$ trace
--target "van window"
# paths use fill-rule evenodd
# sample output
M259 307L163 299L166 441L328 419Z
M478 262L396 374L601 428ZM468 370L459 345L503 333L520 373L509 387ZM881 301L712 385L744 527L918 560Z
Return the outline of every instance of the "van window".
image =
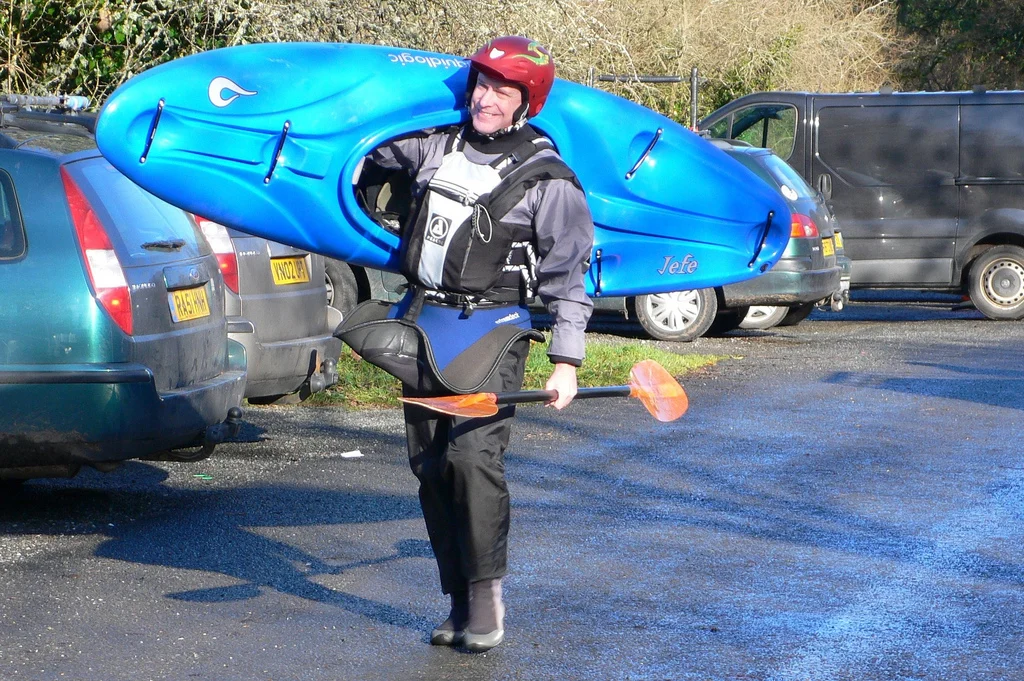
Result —
M761 148L769 148L782 159L787 159L792 155L794 146L797 116L795 107L787 104L762 104L741 109L733 113L731 117L732 123L731 130L720 121L709 129L712 137L731 137Z
M14 192L12 180L6 172L0 171L0 261L18 258L24 254L26 249L26 242L20 214Z
M1024 179L1024 119L1019 105L963 105L962 109L960 162L961 174L966 178L994 178L1019 180Z
M730 127L731 115L727 115L709 127L708 130L710 137L720 139L730 139Z
M958 114L956 105L943 106L831 106L820 109L817 115L817 153L821 161L844 180L854 186L932 186L952 183L958 171L957 137L958 133Z

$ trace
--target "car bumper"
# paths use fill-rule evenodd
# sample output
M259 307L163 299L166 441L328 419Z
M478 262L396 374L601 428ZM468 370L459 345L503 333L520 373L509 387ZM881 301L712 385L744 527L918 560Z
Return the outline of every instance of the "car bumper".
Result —
M797 269L798 264L781 261L774 268L763 274L748 280L723 287L724 302L727 307L736 307L750 305L791 305L818 301L832 296L841 286L841 267L835 266L820 270L807 270Z
M240 404L245 388L244 354L239 350L232 352L228 370L213 378L182 389L157 392L152 374L145 366L132 364L23 366L0 369L0 467L34 466L123 460L142 457L161 451L201 444L207 428L225 420L230 409Z
M300 389L307 381L321 389L337 382L336 362L341 350L341 340L331 335L327 335L270 343L261 343L253 332L228 335L245 348L247 360L247 380L245 397L258 397L290 394Z

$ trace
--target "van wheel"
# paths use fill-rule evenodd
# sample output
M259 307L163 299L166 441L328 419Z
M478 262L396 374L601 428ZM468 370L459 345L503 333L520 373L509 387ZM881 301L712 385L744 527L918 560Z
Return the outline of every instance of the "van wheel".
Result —
M358 303L358 286L355 275L350 266L345 262L328 258L325 258L325 273L327 289L327 304L342 313L343 320Z
M745 317L739 323L739 328L746 329L765 330L777 326L789 312L789 308L785 306L751 306Z
M997 320L1018 320L1024 318L1024 249L1016 246L1004 245L993 247L983 252L970 267L968 284L970 297L976 308L987 317Z
M700 337L708 330L715 318L718 306L714 288L639 295L635 301L636 315L641 325L649 335L658 340L690 342Z
M815 307L815 303L805 303L785 308L787 312L777 326L794 326L805 320L811 313Z

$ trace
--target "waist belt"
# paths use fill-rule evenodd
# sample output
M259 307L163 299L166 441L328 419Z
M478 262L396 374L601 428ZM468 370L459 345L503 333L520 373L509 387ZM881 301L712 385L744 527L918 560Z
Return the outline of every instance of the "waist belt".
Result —
M462 308L467 314L471 314L473 309L480 308L506 307L511 303L518 303L522 297L519 291L494 291L486 297L481 295L463 294L426 289L423 294L426 300L443 305Z

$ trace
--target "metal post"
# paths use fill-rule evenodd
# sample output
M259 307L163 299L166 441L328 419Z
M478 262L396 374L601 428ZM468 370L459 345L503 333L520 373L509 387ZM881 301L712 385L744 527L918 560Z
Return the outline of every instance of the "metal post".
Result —
M690 95L691 99L690 114L690 126L693 131L697 131L698 93L699 80L698 73L698 68L694 66L691 70L690 81Z

